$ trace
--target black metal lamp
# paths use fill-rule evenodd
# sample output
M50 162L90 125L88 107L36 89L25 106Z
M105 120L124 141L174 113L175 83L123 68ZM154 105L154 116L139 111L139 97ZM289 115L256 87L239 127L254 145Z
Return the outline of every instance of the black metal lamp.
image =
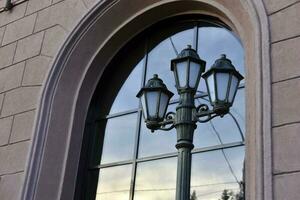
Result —
M175 77L176 87L179 93L184 91L185 90L189 90L196 91L200 81L201 75L205 70L205 66L206 62L200 59L200 58L195 50L191 48L190 44L186 49L182 50L180 54L175 59L171 60L171 69L173 72Z
M217 114L223 115L228 113L229 109L232 105L240 82L243 78L243 77L234 67L229 59L227 59L225 54L222 54L220 59L217 59L211 68L204 74L201 76L205 79L206 83L211 104L213 106L214 110Z
M153 78L149 80L148 81L145 87L144 87L138 92L137 97L141 99L141 101L143 109L143 113L147 127L152 130L155 130L161 126L162 125L158 123L163 121L167 110L168 105L170 100L173 95L173 93L168 90L166 86L161 79L159 79L157 74L154 74Z
M238 88L239 82L244 78L235 68L229 59L228 60L224 54L220 59L216 60L213 66L202 76L206 81L208 93L213 110L210 110L208 104L202 104L196 107L194 100L194 96L200 81L201 75L205 69L205 61L201 60L196 51L188 44L188 48L184 49L177 57L171 61L171 69L174 73L177 91L180 95L178 104L176 108L176 113L172 112L166 113L169 101L173 94L167 88L161 79L156 75L138 92L137 97L141 98L146 125L151 131L158 130L162 130L167 131L176 128L177 136L178 162L177 171L176 200L185 200L190 199L191 153L193 146L193 135L197 122L205 123L218 116L223 116L228 113L233 102Z

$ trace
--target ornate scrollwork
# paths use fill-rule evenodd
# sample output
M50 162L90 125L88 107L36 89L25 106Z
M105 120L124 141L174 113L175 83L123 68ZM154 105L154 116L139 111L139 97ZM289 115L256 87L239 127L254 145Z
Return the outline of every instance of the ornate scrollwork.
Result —
M175 122L174 124L176 113L174 112L168 112L165 117L165 119L162 123L161 121L161 128L160 126L159 130L167 131L173 129L175 125Z
M208 105L206 104L200 104L200 105L196 107L196 116L195 116L197 121L201 123L203 123L207 122L212 119L218 116L219 115L215 114L213 110L210 110ZM202 119L203 118L205 119Z

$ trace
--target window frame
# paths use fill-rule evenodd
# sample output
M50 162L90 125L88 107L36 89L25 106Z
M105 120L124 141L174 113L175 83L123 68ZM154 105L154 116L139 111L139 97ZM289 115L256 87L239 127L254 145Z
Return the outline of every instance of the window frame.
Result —
M233 34L232 29L217 18L204 15L198 15L188 14L190 15L179 16L164 20L150 27L129 42L123 47L109 64L102 80L99 83L89 109L89 113L84 135L89 137L84 139L89 144L81 152L81 156L79 177L89 177L87 171L92 170L96 171L105 168L132 164L132 177L130 189L130 199L133 200L136 171L138 163L163 159L177 157L177 152L163 154L138 158L138 149L140 134L142 114L141 105L139 108L117 113L109 114L110 109L114 99L128 76L138 62L142 59L143 63L141 87L145 84L147 67L148 53L162 41L174 34L187 29L193 28L194 34L193 46L195 46L197 52L198 46L198 29L201 27L214 27L225 28ZM120 161L107 164L100 164L101 156L96 155L102 155L102 150L104 138L104 134L96 134L104 131L108 119L119 117L133 113L137 113L136 132L134 147L134 158L130 160ZM77 183L75 196L90 200L94 200L97 187L98 176L94 176L92 180L85 178L81 178ZM193 149L192 154L201 153L230 148L245 146L245 141L243 142L234 142L227 144L222 144L214 146L197 148ZM116 87L112 90L106 86L107 81L113 82L116 81ZM126 67L119 71L117 70L121 69L116 67L120 61L129 61L121 65ZM178 99L170 101L170 105L178 103ZM196 95L195 99L204 97L209 95ZM151 44L149 44L149 35L151 35ZM103 98L107 93L110 98ZM244 83L239 89L245 88ZM112 81L110 77L114 77ZM236 37L237 41L240 38ZM128 56L129 54L134 56Z

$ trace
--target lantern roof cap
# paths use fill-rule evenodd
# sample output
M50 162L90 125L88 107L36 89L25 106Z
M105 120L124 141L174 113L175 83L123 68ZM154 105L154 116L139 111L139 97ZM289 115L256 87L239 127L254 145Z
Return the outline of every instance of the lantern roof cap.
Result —
M196 50L193 49L191 45L187 45L187 48L183 49L177 57L178 60L178 58L191 57L196 59L200 59L199 55L197 54Z
M138 92L137 97L140 97L142 95L143 91L156 91L160 90L168 94L170 97L174 95L173 93L168 90L166 86L163 82L158 76L159 75L155 74L154 73L153 78L149 79L146 85Z
M213 64L211 68L224 68L231 69L235 69L235 68L232 63L231 60L228 59L225 54L221 54L220 58L216 60L214 64Z
M202 76L203 78L207 78L210 75L215 72L232 73L240 80L242 80L244 78L235 68L231 61L231 60L228 59L225 54L221 54L221 57L215 61L215 62L209 70L205 72Z

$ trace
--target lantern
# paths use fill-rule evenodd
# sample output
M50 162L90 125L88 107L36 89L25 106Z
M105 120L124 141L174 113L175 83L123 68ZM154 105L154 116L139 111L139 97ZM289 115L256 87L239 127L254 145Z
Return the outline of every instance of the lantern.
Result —
M182 50L178 57L172 60L171 61L171 69L173 72L175 77L176 87L179 93L183 92L186 90L190 90L194 92L197 90L201 76L205 69L205 66L206 62L202 60L201 60L199 56L195 50L191 48L190 44L186 49Z
M239 82L244 78L234 67L229 59L227 59L225 54L222 54L220 59L217 59L214 64L206 73L202 75L206 82L208 93L210 100L215 112L221 115L228 113L229 109L232 105L237 91L238 90Z
M147 127L152 130L154 130L160 127L159 122L162 122L164 119L170 99L173 95L173 93L168 90L166 86L161 79L159 79L157 74L154 74L153 78L149 79L147 83L145 87L144 87L138 92L137 97L141 99L142 106L143 110L143 114L146 122Z

